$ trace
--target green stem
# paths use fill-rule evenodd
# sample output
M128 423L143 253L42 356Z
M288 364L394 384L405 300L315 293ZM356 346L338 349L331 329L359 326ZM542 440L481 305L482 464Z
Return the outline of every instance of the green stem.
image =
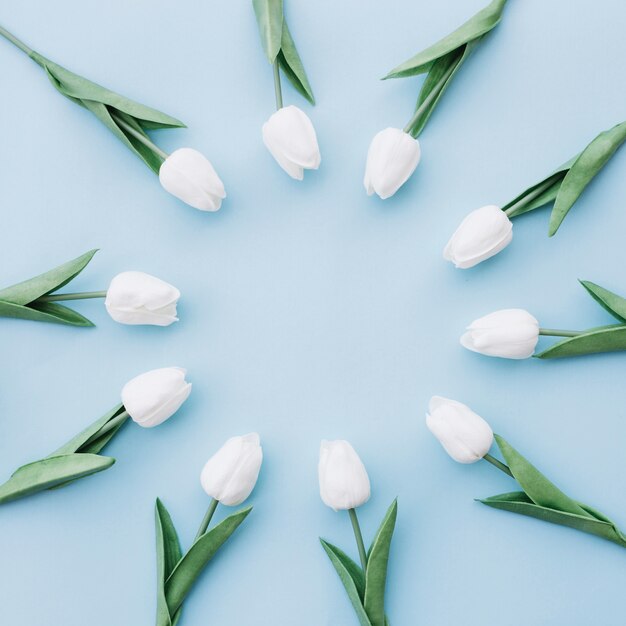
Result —
M483 459L487 461L512 478L514 476L508 466L503 463L488 453L484 455Z
M123 119L114 111L110 111L110 114L117 124L125 130L131 135L150 149L164 160L166 160L169 155L157 146L147 137Z
M545 336L571 337L574 337L582 334L586 331L575 331L567 330L553 329L539 328L539 334Z
M273 64L273 72L275 93L276 109L279 110L284 107L283 106L282 91L281 86L281 82L279 68L278 59L276 59Z
M122 424L129 418L129 414L125 409L122 412L110 420L99 430L90 437L81 447L81 450L87 446Z
M219 503L219 501L213 498L209 506L200 526L196 536L194 542L196 541L206 532L212 518Z
M30 48L27 45L1 26L0 27L0 35L2 36L21 50L25 53L30 56L35 52Z
M356 511L357 510L353 508L348 510L354 533L357 545L362 568L365 575L367 565L367 556L359 523Z
M531 192L525 195L503 212L508 216L514 215L517 210L524 205L528 204L537 198L553 185L560 175L559 174L549 178Z
M54 294L38 297L37 302L50 302L65 301L98 298L105 298L107 294L107 291L95 291L93 292L72 293L62 294Z
M453 72L457 66L458 62L452 65L444 74L436 84L425 99L419 106L412 117L403 129L406 133L410 134L416 139L418 134L414 134L413 129L422 114L439 95Z

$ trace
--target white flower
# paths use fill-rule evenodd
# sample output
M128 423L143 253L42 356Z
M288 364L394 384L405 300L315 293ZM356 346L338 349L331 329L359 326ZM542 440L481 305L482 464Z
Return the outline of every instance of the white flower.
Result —
M282 108L275 112L264 124L262 128L262 135L264 143L269 151L281 167L294 179L303 180L303 169L318 169L321 161L321 156L314 127L308 116L298 107L291 105Z
M466 269L474 266L482 261L495 255L506 247L512 240L512 222L500 208L494 205L487 205L468 214L452 236L445 248L443 254L444 258L454 263L457 268Z
M205 211L216 211L220 208L222 200L226 197L224 186L212 165L206 157L196 150L189 148L180 148L169 155L160 167L159 174L159 179L165 190L194 208Z
M395 128L387 128L375 135L371 143L368 151L364 181L364 185L368 195L375 193L382 199L390 198L408 179L416 168L420 160L421 152L418 140L402 130Z
M125 409L136 423L143 427L151 427L159 425L173 415L180 407L190 394L192 385L185 380L186 369L176 367L169 367L148 371L138 376L129 381L122 389L121 398Z
M439 441L450 456L456 461L462 463L473 463L483 458L490 448L493 441L493 433L488 423L463 403L437 396L433 396L430 401L429 408L430 413L426 415L426 425Z
M506 309L491 313L472 322L460 340L461 344L468 349L486 355L514 359L524 359L533 355L539 336L539 323L531 314L522 309Z
M167 283L146 273L135 271L125 271L114 277L109 286L105 301L105 306L110 316L119 323L135 325L140 324L147 324L161 326L166 326L178 321L176 307L180 294L179 290Z
M366 470L359 457L349 442L342 440L328 441L322 440L321 445L318 471L319 475L320 496L324 503L335 510L346 510L358 507L368 501L370 494L370 481Z
M233 437L227 440L223 446L207 461L201 473L201 485L207 494L226 506L235 506L246 500L254 488L257 481L263 457L259 436L256 432L245 435Z

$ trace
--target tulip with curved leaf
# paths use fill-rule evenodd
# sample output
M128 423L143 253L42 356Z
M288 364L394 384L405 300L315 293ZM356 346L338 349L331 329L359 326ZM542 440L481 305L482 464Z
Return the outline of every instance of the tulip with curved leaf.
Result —
M541 327L533 316L523 309L507 309L494 312L473 322L461 339L462 346L485 355L516 359L526 358L532 356L543 359L561 358L606 352L626 351L626 299L590 281L579 281L591 297L616 319L618 323L582 330L567 330ZM560 341L536 354L532 354L539 336L562 337Z
M170 193L189 205L201 210L212 211L218 210L226 194L222 183L208 160L199 152L186 148L182 148L169 155L158 147L149 137L148 131L157 129L184 128L185 124L178 119L125 97L72 72L35 51L0 25L0 35L6 39L27 55L44 70L54 88L68 99L93 113L125 146L142 159L151 170L158 175L162 186ZM187 156L181 165L181 151Z
M145 373L129 381L122 390L122 402L46 457L19 467L5 483L0 486L0 504L23 498L39 492L58 488L80 479L107 469L115 463L115 459L99 454L130 418L140 426L147 428L158 425L171 417L188 397L191 387L184 379L184 371L179 368L163 368ZM169 370L171 374L168 381L166 375Z
M180 293L175 287L155 277L143 272L123 272L115 276L106 290L74 293L59 293L58 290L65 286L83 271L98 250L94 249L49 271L17 284L0 290L0 317L5 317L87 327L95 325L88 319L60 302L98 298L104 299L105 307L111 318L120 323L134 325L143 324L166 326L178 320L176 316L176 306Z

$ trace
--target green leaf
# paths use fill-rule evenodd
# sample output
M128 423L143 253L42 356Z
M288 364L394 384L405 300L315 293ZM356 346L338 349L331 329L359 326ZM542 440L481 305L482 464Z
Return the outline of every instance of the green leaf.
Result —
M89 101L85 101L84 106L90 110L110 131L138 156L158 175L163 159L151 149L131 135L128 131L121 127L117 121L112 115L110 109L101 103ZM129 117L122 113L117 112L117 115L145 137L147 136L143 129L134 118Z
M27 306L14 304L0 300L0 316L10 318L61 324L86 327L93 327L94 325L91 321L78 313L64 306L54 303L38 303Z
M504 212L515 205L519 205L513 211L507 214L511 218L531 211L542 207L554 201L567 171L568 170L559 170L524 191L508 203L501 208Z
M366 584L364 606L372 626L385 626L384 602L388 561L391 541L397 516L397 500L394 500L388 510L374 539L369 554L366 571Z
M360 566L356 563L344 552L339 548L324 540L320 539L327 553L329 549L340 562L351 577L357 591L360 599L363 600L365 592L365 577L363 571Z
M569 170L559 190L551 215L549 227L549 235L554 236L568 212L587 186L626 139L626 121L606 131L602 132L582 151Z
M49 455L49 457L65 455L75 452L90 453L95 454L99 453L117 431L115 429L105 434L101 441L96 441L88 446L89 449L83 447L85 443L100 430L107 423L114 418L124 410L124 406L120 403L62 446Z
M72 72L33 51L31 56L46 72L52 84L58 91L69 99L89 110L101 121L129 148L145 161L150 168L157 173L163 160L161 156L151 148L140 142L123 128L117 121L118 117L130 124L146 137L144 130L162 128L177 128L185 126L183 122L162 112L129 99L84 78Z
M90 454L69 454L67 455L51 457L28 464L18 468L7 482L0 486L0 504L21 498L107 469L114 464L115 459L108 457Z
M165 584L165 592L167 604L172 614L178 610L199 575L218 550L229 538L251 511L253 507L247 507L230 515L196 540L189 550L175 567Z
M626 323L626 299L621 297L598 285L589 281L579 281L582 285L593 298L597 302L606 310L620 321Z
M274 63L281 47L281 42L283 35L283 4L282 0L253 0L253 5L264 50L269 62Z
M535 518L544 521L564 526L595 535L626 547L626 538L612 522L593 518L588 515L578 515L535 504L522 492L512 492L478 500L482 503L494 508L511 512ZM587 512L594 511L589 507L582 505Z
M321 543L337 573L347 593L351 603L356 613L361 626L372 626L367 614L363 606L360 595L351 571L346 566L343 559L337 555L335 547L320 538Z
M178 619L181 611L177 611L175 618L173 619L168 608L165 595L165 582L181 559L182 553L178 536L170 515L163 503L157 497L155 511L157 562L157 626L173 626Z
M494 28L500 21L506 0L493 0L488 6L484 8L453 32L441 40L390 71L384 78L395 78L413 76L429 71L437 59L445 56L471 41L479 39Z
M44 68L51 82L56 89L65 96L75 101L80 101L84 105L88 102L97 102L127 114L140 121L145 128L176 128L185 127L184 123L173 117L127 98L70 71L35 52L31 56L35 61Z
M476 41L472 41L436 60L433 64L422 86L417 103L417 109L428 99L428 103L416 121L411 128L411 132L416 138L420 134L434 110L439 101L451 82L457 71L469 56L474 46L476 45ZM440 80L443 80L447 73L448 74L442 86L435 91Z
M281 68L296 90L308 100L311 104L315 104L313 92L294 42L285 20L283 20L282 35L280 49L277 58Z
M588 516L578 503L567 496L554 485L504 439L497 434L493 436L512 473L530 499L537 505L577 515Z
M620 351L626 350L626 325L619 324L590 330L576 336L559 341L545 350L535 355L535 357L545 359L570 357L596 353Z
M7 288L0 290L0 301L21 305L29 304L42 296L57 290L66 285L84 269L98 250L94 249L78 257L42 274Z

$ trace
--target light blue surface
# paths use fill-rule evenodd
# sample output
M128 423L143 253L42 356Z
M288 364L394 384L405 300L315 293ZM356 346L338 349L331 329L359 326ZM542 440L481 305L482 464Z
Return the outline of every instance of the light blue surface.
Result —
M186 603L182 625L356 625L356 618L316 537L322 535L356 555L347 514L335 514L318 499L316 465L320 438L349 438L371 474L373 498L359 513L369 539L391 500L399 496L399 517L391 558L387 608L393 625L623 625L626 552L600 539L483 507L472 499L514 489L514 483L486 464L463 466L452 463L426 429L423 416L432 393L467 402L563 488L626 526L624 377L626 354L547 362L493 360L461 350L457 338L470 320L498 308L525 307L549 327L584 327L611 322L575 281L584 277L626 294L623 259L626 183L626 149L619 152L576 205L555 238L547 238L548 210L515 219L515 241L505 252L474 270L459 272L440 258L443 246L465 213L486 203L504 203L624 117L625 4L616 0L591 3L580 0L510 2L500 26L463 67L422 135L422 162L409 184L388 202L366 197L361 183L367 146L375 131L407 122L422 78L379 82L384 72L446 34L484 5L485 1L286 2L289 22L319 103L313 110L287 86L284 101L302 106L314 121L322 152L322 167L298 184L279 169L262 144L259 128L273 110L272 75L263 55L250 2L12 1L3 3L0 22L46 56L104 85L185 120L188 130L154 133L164 150L190 145L208 154L225 183L228 196L219 214L200 213L164 193L154 175L89 114L57 94L39 68L6 42L0 42L3 92L0 103L1 285L9 285L98 246L102 250L72 287L101 290L118 271L138 268L170 281L181 289L180 322L171 328L126 327L111 321L98 301L75 305L98 324L88 330L9 320L0 322L0 477L48 453L116 403L123 383L142 371L168 365L186 366L195 389L181 412L160 428L144 431L130 423L107 450L119 460L111 470L64 489L0 508L0 623L15 626L151 626L155 611L154 499L161 496L188 546L208 504L197 477L206 459L230 435L259 430L266 459L252 501L256 509L200 580Z

